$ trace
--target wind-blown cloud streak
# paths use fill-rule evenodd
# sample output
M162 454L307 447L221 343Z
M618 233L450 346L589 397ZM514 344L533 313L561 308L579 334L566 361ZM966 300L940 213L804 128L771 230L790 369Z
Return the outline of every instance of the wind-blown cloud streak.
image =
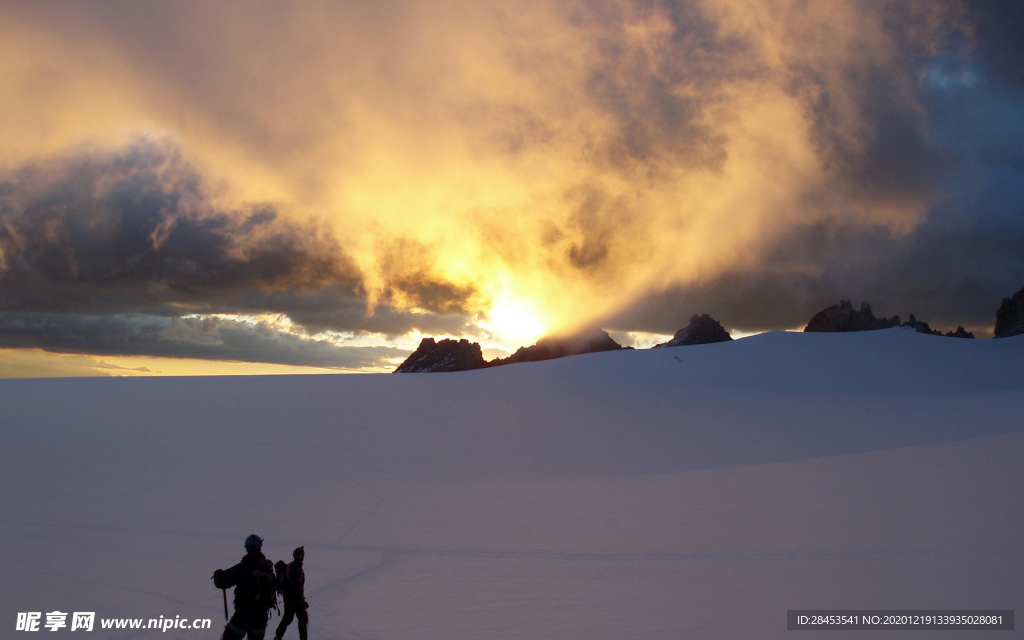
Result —
M18 314L0 314L0 348L35 347L57 352L107 356L136 355L264 363L340 369L372 369L389 360L401 359L404 350L384 346L368 347L341 346L327 339L313 339L277 328L267 322L245 322L216 318L172 318L138 315L102 315L22 313Z

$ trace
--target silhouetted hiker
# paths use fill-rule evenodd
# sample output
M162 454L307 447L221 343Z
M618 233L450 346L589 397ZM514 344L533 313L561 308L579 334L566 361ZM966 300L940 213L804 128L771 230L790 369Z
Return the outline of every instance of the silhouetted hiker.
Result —
M294 617L298 619L299 640L307 640L308 616L306 610L308 606L304 598L304 573L303 569L304 553L304 547L300 546L293 551L293 562L286 565L282 562L278 562L275 566L279 574L279 582L283 586L284 612L283 617L277 628L275 640L280 640Z
M263 539L253 533L245 541L244 545L247 553L238 564L226 570L216 570L213 575L214 585L220 589L235 587L234 604L235 612L226 626L221 640L240 640L246 637L250 640L263 640L269 618L268 614L271 607L275 605L274 578L274 566L261 552Z

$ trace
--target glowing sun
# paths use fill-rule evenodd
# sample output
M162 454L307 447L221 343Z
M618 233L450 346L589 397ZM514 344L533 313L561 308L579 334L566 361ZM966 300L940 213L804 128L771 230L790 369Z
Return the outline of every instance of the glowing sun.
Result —
M491 308L487 313L486 328L500 338L510 342L516 342L533 343L548 332L549 324L541 311L533 301L505 293L496 297Z

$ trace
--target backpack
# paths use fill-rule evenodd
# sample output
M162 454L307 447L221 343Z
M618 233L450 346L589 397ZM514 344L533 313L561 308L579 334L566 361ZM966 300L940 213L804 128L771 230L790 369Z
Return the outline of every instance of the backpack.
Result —
M287 592L287 572L288 568L286 563L282 560L278 560L274 565L276 593L283 595Z
M261 562L252 570L253 597L258 608L266 610L276 606L277 602L275 584L276 583L274 571L269 561L263 567Z

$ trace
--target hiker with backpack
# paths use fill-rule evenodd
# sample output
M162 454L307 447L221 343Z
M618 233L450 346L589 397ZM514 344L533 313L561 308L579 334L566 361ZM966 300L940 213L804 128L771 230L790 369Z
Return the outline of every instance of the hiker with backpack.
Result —
M300 546L293 551L293 562L286 564L282 561L278 561L274 566L277 577L278 591L283 594L284 608L283 617L276 631L275 640L281 640L287 628L295 617L298 621L299 640L307 640L308 613L307 615L308 604L304 598L304 582L305 578L303 569L304 553L304 547Z
M235 612L226 626L221 640L263 640L265 634L271 607L276 606L273 564L261 553L263 539L253 533L245 541L244 546L247 552L240 562L227 570L216 570L212 577L215 587L224 590L235 586L234 599ZM225 616L227 616L226 591L225 592Z

